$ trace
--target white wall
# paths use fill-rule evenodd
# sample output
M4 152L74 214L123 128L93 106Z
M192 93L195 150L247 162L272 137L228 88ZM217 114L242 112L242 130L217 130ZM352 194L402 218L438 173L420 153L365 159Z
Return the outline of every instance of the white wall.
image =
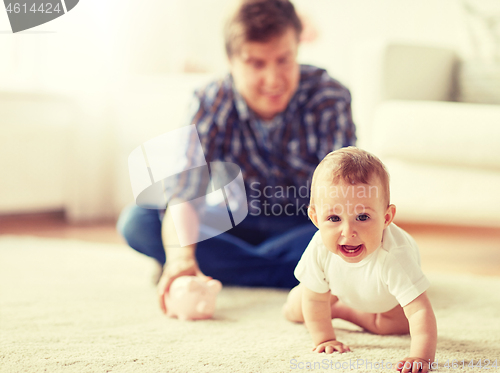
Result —
M383 39L395 39L426 44L451 46L466 55L471 53L472 48L468 38L461 7L458 0L380 0L376 1L362 0L295 0L296 8L311 20L319 32L319 39L311 44L303 45L300 54L300 61L326 67L343 81L348 82L350 73L349 64L352 48L357 44L372 38ZM126 21L117 26L126 37L127 45L123 45L120 52L126 54L132 49L141 51L151 57L149 61L141 54L129 55L133 71L144 73L155 73L179 71L187 61L198 64L209 71L225 71L226 63L221 35L224 17L231 0L199 0L171 1L155 2L155 10L164 17L157 14L152 18L147 5L141 10L130 9L123 14ZM146 0L143 4L154 3Z
M317 21L320 37L315 45L306 45L302 48L300 56L301 60L324 66L329 70L332 75L337 76L348 85L350 78L350 72L351 54L357 45L371 39L378 40L398 40L433 45L450 46L466 54L470 49L459 3L455 0L381 0L377 1L359 0L342 1L338 0L296 0L297 7Z
M67 79L78 84L85 84L92 73L110 69L104 75L126 72L154 74L182 71L187 61L196 64L209 71L225 71L226 65L221 34L226 10L233 0L167 0L163 1L143 0L139 7L136 1L128 0L86 0L80 2L70 13L51 22L20 34L8 34L9 26L6 12L0 12L0 30L4 30L0 39L0 48L2 55L0 62L0 88L28 81L35 85L51 86ZM300 60L326 67L343 81L349 81L349 58L352 48L357 44L371 38L404 40L420 43L450 46L469 56L473 49L468 36L459 0L349 0L295 0L296 8L312 20L319 32L318 41L301 47Z

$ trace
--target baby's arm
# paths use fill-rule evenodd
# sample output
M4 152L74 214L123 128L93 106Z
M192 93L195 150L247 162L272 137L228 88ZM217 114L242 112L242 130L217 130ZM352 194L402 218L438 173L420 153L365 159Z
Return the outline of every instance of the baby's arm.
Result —
M311 335L315 347L313 351L329 353L336 351L342 353L351 350L336 339L335 333L331 321L331 311L330 300L331 296L330 292L324 293L317 293L309 289L305 286L302 286L302 301L303 313L305 324Z
M414 363L422 363L422 373L426 373L429 368L429 362L434 362L437 340L437 328L435 316L431 304L425 292L418 297L403 308L409 323L411 339L410 357L405 358L398 363L398 369L405 373L411 371L411 368L405 368L403 363L407 362L407 367Z

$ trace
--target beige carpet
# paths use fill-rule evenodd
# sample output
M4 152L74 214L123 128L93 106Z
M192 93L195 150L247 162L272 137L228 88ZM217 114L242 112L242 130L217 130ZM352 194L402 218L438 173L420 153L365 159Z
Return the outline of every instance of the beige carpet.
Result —
M408 354L410 337L375 336L339 319L334 321L339 339L351 346L353 352L345 354L321 355L311 352L311 342L304 326L290 323L282 319L280 310L287 293L280 290L225 287L219 296L215 320L184 322L167 318L160 313L150 280L153 267L149 260L121 245L90 244L84 242L5 236L0 238L0 372L246 372L285 372L308 371L315 365L315 371L351 370L359 364L359 371L388 371L375 364L383 361L384 367ZM429 293L437 315L439 331L438 357L441 372L451 370L444 366L447 360L456 359L467 366L471 360L500 359L500 279L478 277L429 274L433 285ZM466 367L463 371L486 371L483 369Z

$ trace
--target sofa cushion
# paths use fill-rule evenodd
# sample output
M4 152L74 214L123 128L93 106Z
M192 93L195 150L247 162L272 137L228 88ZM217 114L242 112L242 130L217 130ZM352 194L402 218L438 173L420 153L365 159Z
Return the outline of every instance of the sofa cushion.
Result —
M500 173L490 170L442 166L428 165L395 159L388 159L382 158L389 172L391 181L391 203L396 204L396 222L412 222L450 224L473 226L500 227L500 216L497 211L500 204Z
M446 101L451 100L454 75L454 67L457 62L457 56L454 50L438 47L391 43L386 46L383 57L382 76L382 90L383 100L421 100Z
M382 158L395 158L400 160L437 165L462 166L500 171L500 105L484 105L449 102L415 101L394 101L383 102L375 112L372 130L372 138L370 150Z

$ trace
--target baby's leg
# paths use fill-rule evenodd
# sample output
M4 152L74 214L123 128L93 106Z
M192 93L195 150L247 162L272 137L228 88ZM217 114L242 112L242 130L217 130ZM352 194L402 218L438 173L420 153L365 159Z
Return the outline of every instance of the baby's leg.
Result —
M332 319L339 318L353 323L375 334L405 334L409 333L409 328L408 321L401 306L397 306L391 310L384 313L377 314L364 312L353 309L338 300L337 296L331 295L331 315ZM300 284L292 289L289 294L287 300L282 309L283 314L287 320L294 322L300 323L304 322L302 310L302 285Z
M300 323L304 322L302 311L302 286L304 285L299 284L291 290L287 298L287 300L282 309L282 312L286 319L290 321Z
M403 308L399 305L387 312L377 314L359 311L351 308L347 306L340 301L332 303L332 318L340 318L351 322L367 330L372 333L384 335L391 334L409 334L409 326L408 321L404 313Z
M299 323L305 322L304 321L302 310L302 289L303 285L299 283L299 285L292 289L289 294L286 302L282 310L284 315L287 320ZM337 297L331 294L331 305L339 300ZM332 313L332 319L339 316L334 316Z
M398 305L391 310L383 313L372 313L359 311L347 306L339 300L336 296L332 295L331 298L332 319L341 319L349 321L375 334L408 334L410 330L407 319L403 311L402 307ZM290 291L286 302L283 306L283 314L287 320L300 323L304 322L304 316L302 313L302 284L299 284Z

